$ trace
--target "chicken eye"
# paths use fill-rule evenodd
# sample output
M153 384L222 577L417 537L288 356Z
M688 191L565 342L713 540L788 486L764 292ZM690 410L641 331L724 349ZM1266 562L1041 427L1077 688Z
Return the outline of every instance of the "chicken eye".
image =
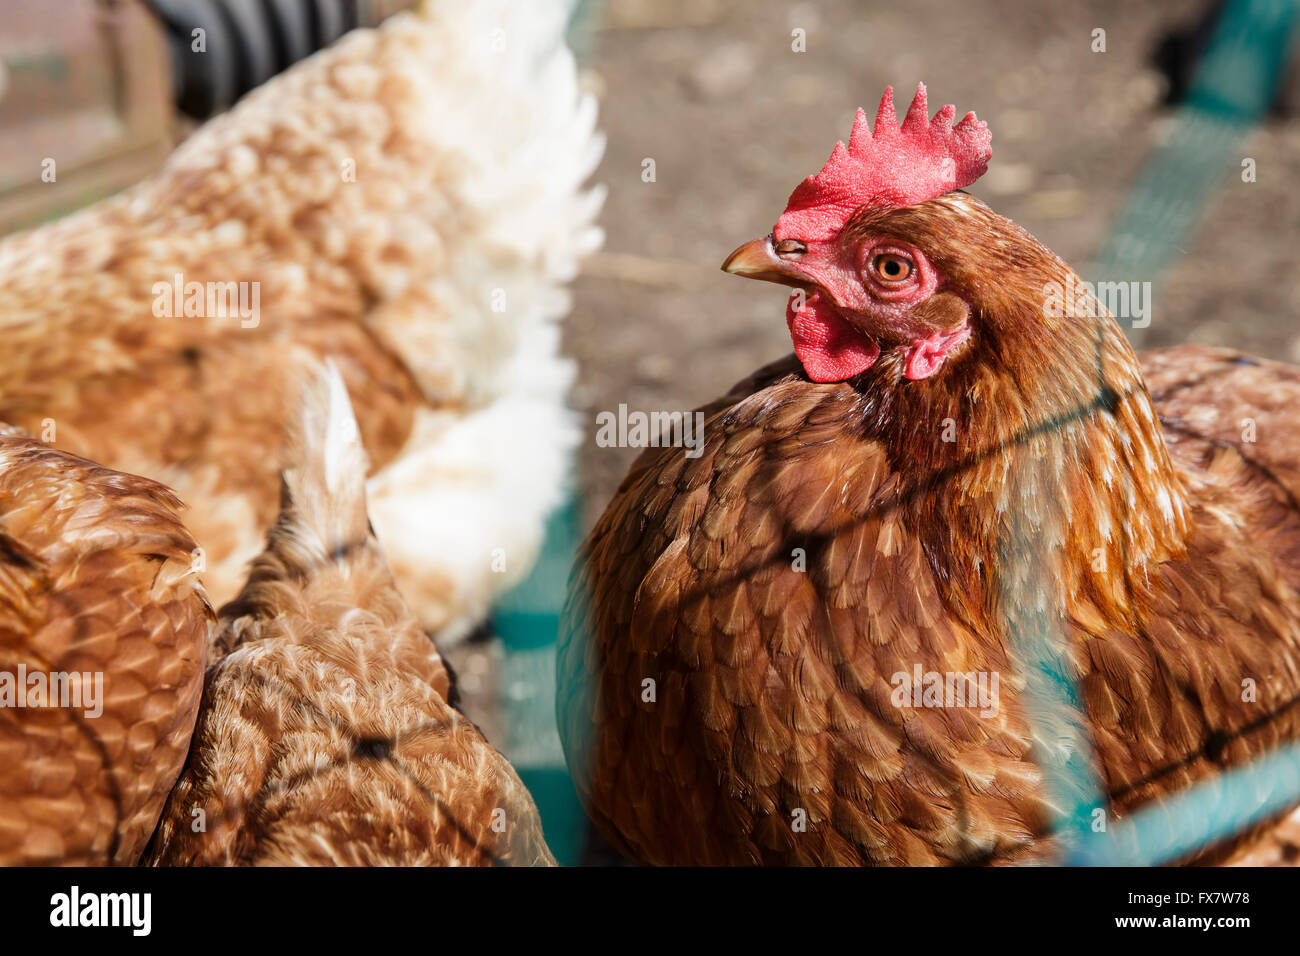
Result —
M875 257L872 264L873 270L879 279L887 283L897 284L907 280L914 271L914 265L907 259L897 254L883 254Z

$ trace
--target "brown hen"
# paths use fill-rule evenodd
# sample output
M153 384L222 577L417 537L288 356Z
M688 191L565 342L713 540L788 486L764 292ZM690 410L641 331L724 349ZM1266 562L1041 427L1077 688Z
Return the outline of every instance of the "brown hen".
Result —
M0 865L134 864L153 831L167 795L181 771L197 713L212 613L193 567L196 544L178 517L180 501L167 489L151 480L117 472L53 449L8 426L0 425Z
M451 678L439 654L400 595L367 520L364 489L365 457L342 379L333 369L309 389L290 455L296 466L284 473L282 514L238 599L221 610L221 630L214 644L223 658L210 668L189 761L169 801L146 860L155 864L244 865L553 865L532 798L508 763L451 703Z
M575 569L560 653L560 724L572 773L596 823L628 855L652 864L936 864L1056 860L1057 812L1086 795L1048 789L1045 772L1093 762L1104 789L1098 808L1109 821L1300 735L1300 471L1300 369L1196 347L1167 350L1139 363L1114 318L1091 296L1082 310L1055 308L1052 291L1079 287L1072 270L1023 230L957 189L979 177L989 157L987 130L971 116L954 126L951 106L930 121L922 88L900 131L888 92L873 130L860 112L850 144L796 190L773 235L736 250L726 269L795 286L787 314L796 355L765 368L707 407L702 455L661 447L642 453L587 541ZM1042 678L1077 688L1078 710L1051 708ZM1201 862L1223 858L1231 843L1194 855Z

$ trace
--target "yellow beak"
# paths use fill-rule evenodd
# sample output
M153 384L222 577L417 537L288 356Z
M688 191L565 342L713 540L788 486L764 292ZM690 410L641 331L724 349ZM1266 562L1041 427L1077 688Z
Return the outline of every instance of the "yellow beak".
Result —
M773 249L772 235L743 244L730 254L721 267L723 271L740 276L795 286L807 285L811 280L791 263L779 257Z

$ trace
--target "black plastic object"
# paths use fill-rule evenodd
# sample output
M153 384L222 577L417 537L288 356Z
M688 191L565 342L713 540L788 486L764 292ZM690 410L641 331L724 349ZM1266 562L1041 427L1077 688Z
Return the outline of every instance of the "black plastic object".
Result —
M175 102L180 111L199 120L205 119L231 106L240 96L303 58L324 47L358 25L357 0L146 0L166 30L172 53Z
M1190 90L1194 74L1225 11L1226 0L1212 0L1195 23L1171 30L1162 37L1152 57L1155 66L1169 80L1164 99L1167 105L1176 105L1182 103Z

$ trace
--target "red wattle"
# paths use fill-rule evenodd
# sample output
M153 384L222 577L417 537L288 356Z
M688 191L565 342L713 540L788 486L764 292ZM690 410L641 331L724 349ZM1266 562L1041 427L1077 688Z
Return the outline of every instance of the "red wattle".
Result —
M815 382L826 383L843 381L871 367L879 357L880 347L877 343L850 325L833 307L822 301L820 291L814 290L804 297L803 309L796 311L795 304L799 296L792 295L787 306L787 322L794 344L794 350L810 379Z

